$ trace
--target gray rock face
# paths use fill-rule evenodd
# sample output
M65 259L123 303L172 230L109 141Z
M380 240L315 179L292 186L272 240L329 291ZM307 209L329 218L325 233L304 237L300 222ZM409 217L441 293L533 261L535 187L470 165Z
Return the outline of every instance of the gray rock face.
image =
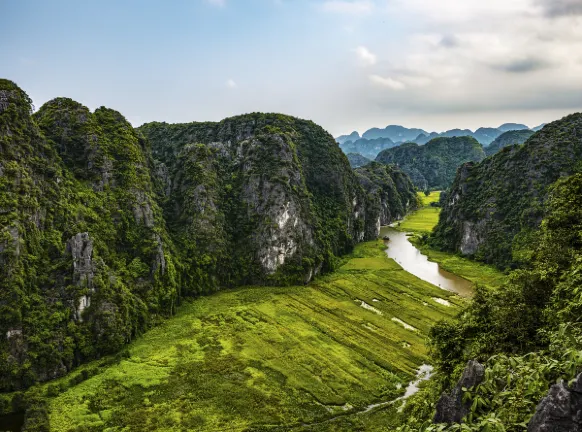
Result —
M11 98L13 97L14 93L14 91L4 90L0 90L0 113L4 111L9 106Z
M0 264L2 264L6 261L2 259L2 254L10 252L14 257L18 257L20 254L20 238L18 228L14 226L10 226L4 229L7 233L10 238L4 241L0 241Z
M154 214L150 203L150 199L145 192L146 191L136 189L132 191L134 196L135 201L132 207L132 209L135 221L139 224L143 224L149 228L153 228L155 222L154 218Z
M459 381L450 394L443 393L437 404L436 411L433 421L435 423L460 423L465 416L469 413L469 404L463 402L462 398L463 394L463 388L470 388L480 384L483 380L485 371L484 366L474 360L470 360L467 364Z
M172 187L172 183L169 170L165 163L155 160L154 165L155 171L154 169L155 176L159 183L159 186L164 196L168 197L171 193Z
M547 396L541 400L537 407L534 415L528 425L528 432L571 432L582 431L582 375L580 373L570 388L562 382L558 384L554 384L550 389Z
M92 258L93 248L93 242L88 233L78 233L67 241L66 248L67 252L71 254L73 261L74 282L79 286L83 286L91 288L94 275L94 267Z

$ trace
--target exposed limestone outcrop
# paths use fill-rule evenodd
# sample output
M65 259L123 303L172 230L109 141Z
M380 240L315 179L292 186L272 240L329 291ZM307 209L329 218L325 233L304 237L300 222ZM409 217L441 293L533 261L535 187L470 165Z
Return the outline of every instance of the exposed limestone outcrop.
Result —
M541 400L537 407L534 415L528 424L527 432L575 432L582 431L582 374L579 374L570 386L563 382L552 385L546 397Z
M86 232L77 234L67 241L66 248L67 253L71 254L73 261L74 282L80 286L91 288L94 275L94 269L92 256L93 252L93 242L88 233Z
M463 388L469 389L479 384L484 380L485 367L475 360L470 360L467 364L460 379L457 384L450 393L443 393L438 401L435 415L433 419L433 423L460 423L469 412L470 403L463 401Z

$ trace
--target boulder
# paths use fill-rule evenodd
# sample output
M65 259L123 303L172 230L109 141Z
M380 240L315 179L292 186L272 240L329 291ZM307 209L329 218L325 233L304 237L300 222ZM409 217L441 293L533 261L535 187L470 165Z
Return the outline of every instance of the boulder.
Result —
M571 386L567 386L564 382L552 385L547 396L542 399L538 405L535 413L528 425L528 432L571 432L582 431L582 374L579 374Z
M467 364L460 379L457 384L450 393L443 393L440 398L437 404L436 411L433 421L435 423L460 423L469 412L470 403L463 402L463 388L471 388L479 384L483 381L485 372L485 367L475 360L470 360Z

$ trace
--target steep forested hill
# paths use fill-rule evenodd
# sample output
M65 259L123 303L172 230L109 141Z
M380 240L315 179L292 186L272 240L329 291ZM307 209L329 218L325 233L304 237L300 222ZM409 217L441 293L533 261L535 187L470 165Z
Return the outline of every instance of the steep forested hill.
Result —
M5 337L0 340L0 380L2 390L25 386L61 375L83 360L117 350L158 316L171 314L178 300L180 282L172 255L173 246L156 200L147 143L118 112L101 107L94 112L68 98L50 100L32 117L30 98L10 81L0 80L0 138L0 330Z
M582 113L570 115L547 125L520 146L507 148L480 163L467 163L460 169L444 205L440 220L435 230L433 243L444 248L475 256L482 260L502 266L507 266L525 260L523 253L530 249L530 244L535 241L530 234L533 229L538 227L542 219L549 186L562 177L573 174L582 168Z
M511 130L502 134L495 139L489 146L485 148L485 152L488 156L492 155L496 153L503 148L512 145L518 144L522 144L528 139L535 133L533 130L525 129L527 130Z
M408 176L400 169L393 165L387 166L376 162L372 162L364 166L357 168L355 172L367 195L367 203L366 212L368 220L376 220L376 226L368 225L366 236L368 238L373 238L379 230L380 226L388 225L393 221L403 218L410 209L415 209L418 205L418 196Z
M392 149L385 150L377 156L376 161L386 164L396 164L411 177L412 181L419 189L424 190L432 188L437 189L447 188L453 181L458 167L465 162L482 160L485 156L482 146L472 137L458 137L446 138L440 137L432 140L423 146L413 143L407 143Z
M369 209L377 205L378 195L368 195L347 160L331 136L314 123L278 114L249 114L214 123L169 124L152 122L136 131L117 111L102 107L93 112L71 99L57 98L45 104L33 115L29 96L9 80L0 80L0 335L0 391L22 388L63 375L84 361L116 351L162 317L173 314L182 297L249 283L282 285L308 282L318 273L333 269L338 257L366 238L375 238L380 215ZM395 174L396 191L387 179L378 188L387 188L388 220L417 204L410 197L413 187L408 179Z
M371 160L357 153L349 153L346 155L347 157L351 167L353 168L357 168L366 165L371 162L373 162Z

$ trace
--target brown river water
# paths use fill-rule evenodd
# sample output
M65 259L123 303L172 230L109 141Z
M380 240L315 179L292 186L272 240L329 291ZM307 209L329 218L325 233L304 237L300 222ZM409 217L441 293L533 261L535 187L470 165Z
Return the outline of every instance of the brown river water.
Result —
M386 226L381 228L380 233L380 237L388 236L391 240L384 242L387 246L386 253L388 257L393 259L406 271L442 289L451 291L463 297L470 297L473 292L473 284L469 281L445 270L441 269L437 263L429 261L427 256L422 254L416 247L409 242L406 233L398 231L391 227Z

